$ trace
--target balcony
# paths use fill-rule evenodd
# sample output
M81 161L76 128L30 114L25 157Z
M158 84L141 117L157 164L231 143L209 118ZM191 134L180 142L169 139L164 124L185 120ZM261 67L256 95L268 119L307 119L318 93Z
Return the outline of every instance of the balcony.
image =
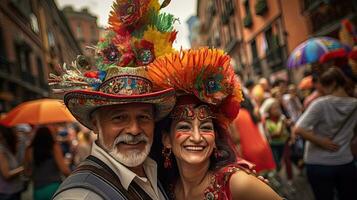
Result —
M276 48L268 51L266 52L266 56L263 58L255 57L257 58L253 59L252 66L255 73L255 74L260 75L263 73L262 68L263 63L265 63L268 68L269 68L271 72L275 72L285 68L285 64L286 58L284 50L285 50L285 46L280 46Z
M262 75L262 72L261 59L258 58L260 57L256 57L255 59L254 57L252 64L253 70L256 75Z
M312 31L316 34L321 35L328 34L323 32L335 25L337 29L341 19L347 18L351 18L356 17L357 9L355 4L354 6L353 0L335 1L329 1L323 0L325 1L311 1L315 2L306 10L312 26Z
M285 59L284 50L285 47L283 46L281 46L266 52L266 61L269 68L274 72L279 70L283 68L284 68Z
M22 80L33 85L36 83L35 78L30 72L22 72L21 77Z
M11 73L11 68L10 64L11 65L9 61L5 58L0 56L0 71L6 74L10 75Z

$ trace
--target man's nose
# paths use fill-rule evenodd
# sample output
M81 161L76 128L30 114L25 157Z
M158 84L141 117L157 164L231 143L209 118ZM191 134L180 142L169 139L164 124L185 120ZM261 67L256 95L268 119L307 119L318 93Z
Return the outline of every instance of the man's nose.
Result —
M127 128L127 132L128 134L137 135L141 133L141 130L140 125L137 119L132 119L130 122L130 123Z

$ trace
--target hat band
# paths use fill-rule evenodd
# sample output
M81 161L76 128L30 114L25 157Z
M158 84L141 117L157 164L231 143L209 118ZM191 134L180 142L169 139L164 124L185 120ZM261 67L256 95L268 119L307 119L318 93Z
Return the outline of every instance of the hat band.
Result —
M139 95L141 94L150 93L152 88L152 83L147 79L143 77L132 75L119 75L121 76L116 76L109 79L102 83L102 84L98 90L104 93L119 95Z

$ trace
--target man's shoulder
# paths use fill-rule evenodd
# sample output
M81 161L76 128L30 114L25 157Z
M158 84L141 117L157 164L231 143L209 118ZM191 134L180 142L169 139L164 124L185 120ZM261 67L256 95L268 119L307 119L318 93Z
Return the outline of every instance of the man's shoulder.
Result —
M88 189L82 188L72 188L67 190L66 190L59 193L56 196L53 200L63 200L67 199L76 200L102 200L103 198L94 192Z

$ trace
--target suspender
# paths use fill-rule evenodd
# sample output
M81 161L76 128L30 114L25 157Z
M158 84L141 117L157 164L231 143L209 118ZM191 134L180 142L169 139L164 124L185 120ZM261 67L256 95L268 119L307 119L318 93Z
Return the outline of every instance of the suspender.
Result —
M90 190L94 192L106 200L107 199L129 200L133 199L151 200L151 198L136 182L132 181L127 190L123 187L119 179L113 170L109 167L102 161L95 157L90 155L66 180L62 183L60 187L57 191L53 198L63 191L74 188L82 188ZM162 185L158 181L158 186L161 191L164 195L167 200L168 198L163 189Z

